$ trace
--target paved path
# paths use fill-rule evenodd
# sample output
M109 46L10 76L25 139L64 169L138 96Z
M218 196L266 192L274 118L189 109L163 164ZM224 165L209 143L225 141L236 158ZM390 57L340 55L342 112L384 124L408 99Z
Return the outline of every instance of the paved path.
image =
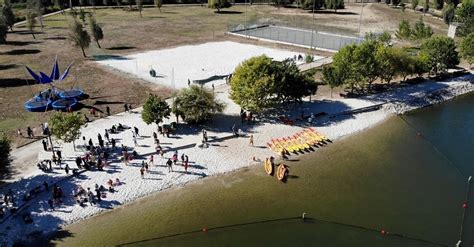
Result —
M332 57L326 57L312 62L298 65L298 68L303 72L314 68L318 68L328 64L331 64L333 60Z

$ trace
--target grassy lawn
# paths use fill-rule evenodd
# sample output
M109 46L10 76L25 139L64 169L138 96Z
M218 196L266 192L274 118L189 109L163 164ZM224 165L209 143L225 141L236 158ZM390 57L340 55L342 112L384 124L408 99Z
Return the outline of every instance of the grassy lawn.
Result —
M227 10L232 12L217 14L212 10L204 7L163 7L161 12L155 8L145 8L141 19L138 13L117 9L87 9L93 13L104 31L105 38L101 43L102 49L98 48L93 41L86 51L88 58L83 58L80 49L72 46L67 39L68 29L72 17L68 15L55 15L44 19L45 29L36 28L36 41L25 27L16 27L15 32L8 35L9 44L0 46L0 130L5 132L14 139L15 145L29 141L21 138L15 138L15 130L19 128L24 129L28 126L35 126L39 130L39 123L48 120L50 113L29 113L23 107L23 103L45 86L35 85L26 73L23 65L28 65L34 70L40 70L49 73L54 57L58 56L62 70L71 62L75 63L68 79L57 87L65 89L75 86L82 88L92 97L84 101L85 105L105 110L105 104L96 101L107 101L113 112L123 111L123 101L136 106L140 105L151 91L165 97L170 96L171 90L97 65L93 60L102 55L125 55L150 50L229 39L244 42L257 43L225 35L229 25L244 23L246 19L251 23L271 23L293 27L308 28L312 26L312 13L298 9L281 9L265 6L235 6ZM338 11L339 14L325 13L316 13L315 18L316 30L352 34L358 32L359 6L348 4L345 10ZM399 19L404 18L414 22L420 15L389 8L381 4L374 4L364 7L363 27L393 31L398 24ZM446 25L440 20L426 16L425 21L431 24L436 32L441 33L446 32ZM264 44L270 46L280 46L272 44ZM309 51L295 48L290 49L296 50ZM88 108L81 111L87 112Z

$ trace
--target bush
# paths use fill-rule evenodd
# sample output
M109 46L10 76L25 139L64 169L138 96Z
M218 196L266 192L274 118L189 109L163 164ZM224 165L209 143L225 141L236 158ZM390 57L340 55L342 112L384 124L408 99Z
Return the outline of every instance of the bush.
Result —
M474 32L474 0L464 0L461 5L456 11L456 21L460 23L460 26L458 27L458 31L457 33L461 36L466 36Z
M0 16L0 44L2 44L6 43L7 34L8 30L8 27L3 17L4 16Z
M310 54L307 54L305 57L305 63L310 63L314 61L314 56Z

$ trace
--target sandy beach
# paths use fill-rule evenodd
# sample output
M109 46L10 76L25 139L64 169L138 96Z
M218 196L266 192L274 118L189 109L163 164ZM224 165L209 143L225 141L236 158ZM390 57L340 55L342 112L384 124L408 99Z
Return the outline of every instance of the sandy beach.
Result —
M330 139L337 139L371 127L390 116L447 100L461 94L474 91L474 74L469 74L464 76L441 82L431 81L420 84L402 87L384 93L353 99L316 98L311 101L305 99L303 104L289 106L272 116L258 116L255 124L241 123L239 115L240 107L228 99L228 86L224 84L217 85L215 91L218 98L227 105L223 113L216 116L212 122L201 126L179 124L177 134L169 137L159 136L160 143L166 152L163 158L156 154L152 134L158 130L156 124L146 125L141 119L141 108L100 119L89 123L81 129L82 134L88 141L90 137L97 146L97 134L104 136L104 130L120 123L127 126L139 128L138 146L134 145L131 129L109 136L116 139L118 147L122 145L133 148L140 155L127 166L120 159L119 148L114 151L109 163L103 171L86 171L75 177L67 176L64 171L55 166L53 172L45 173L37 169L30 172L6 188L2 188L3 193L11 187L20 208L19 213L11 217L7 214L1 222L0 231L6 234L4 238L11 242L33 232L50 233L61 227L118 207L145 196L173 187L182 186L205 177L214 176L261 163L266 157L278 156L265 146L271 139L289 136L310 126ZM74 202L73 191L77 185L93 189L96 184L105 186L108 180L117 178L123 183L116 187L116 193L107 193L101 202L83 207ZM25 203L21 199L24 194L37 186L41 186L44 181L55 182L62 188L64 195L63 204L51 212L47 202L51 193L41 193ZM84 154L83 140L76 140L76 150L71 143L54 143L61 150L64 158L63 168L66 163L72 168L76 168L74 158ZM175 151L189 156L190 166L186 172L179 162L170 173L165 164ZM302 112L306 115L325 112L326 116L316 118L313 122L297 121L295 125L287 125L278 120L277 116L284 115L292 119L298 118ZM379 104L384 104L380 110L356 114L348 114L332 117L342 112L346 112ZM141 163L150 159L153 154L154 161L144 179L140 175ZM202 130L207 130L210 147L201 148ZM24 224L21 215L26 212L30 212L33 219L33 224ZM240 137L233 137L231 128L234 124L245 134ZM51 159L51 153L39 150L38 160ZM177 87L186 87L186 80L176 80ZM249 145L249 135L254 135L254 146ZM176 121L173 116L164 123ZM227 73L223 70L212 73ZM38 153L38 148L30 151Z

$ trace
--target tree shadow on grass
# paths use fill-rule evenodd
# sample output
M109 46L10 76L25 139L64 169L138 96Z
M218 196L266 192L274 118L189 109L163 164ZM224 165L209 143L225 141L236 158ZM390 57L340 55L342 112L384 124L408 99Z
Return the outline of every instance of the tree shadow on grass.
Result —
M116 60L129 60L129 58L123 56L115 55L95 55L94 54L93 59L97 61Z
M65 40L68 38L61 36L54 36L56 37L51 37L43 38L46 40Z
M24 46L32 44L37 44L42 42L36 41L7 41L6 44L9 45L20 46Z
M0 81L0 88L14 87L18 87L32 85L36 84L36 81L32 79L28 79L12 78L1 78Z
M335 12L332 10L315 10L314 13L317 14L327 14L332 15L330 14L335 15L360 15L354 12ZM312 13L312 10L309 10L308 13Z
M108 50L125 50L136 49L136 47L134 46L113 46L115 47L105 48Z
M35 49L14 49L16 50L6 51L8 52L4 52L0 55L21 55L32 54L36 54L41 52L41 50Z
M0 64L0 70L6 70L18 67L16 64Z
M234 11L224 10L220 10L222 11L217 12L219 11L215 11L214 13L219 14L241 14L244 12L238 11Z

